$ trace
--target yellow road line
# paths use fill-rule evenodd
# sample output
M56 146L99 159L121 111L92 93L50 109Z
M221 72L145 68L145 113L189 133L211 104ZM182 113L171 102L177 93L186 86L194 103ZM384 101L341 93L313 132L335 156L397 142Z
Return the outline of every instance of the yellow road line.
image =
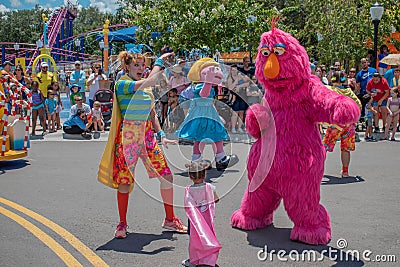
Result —
M39 214L28 209L18 204L8 200L0 197L0 202L13 208L25 214L46 226L58 234L62 237L69 243L79 252L94 266L105 267L110 266L106 263L96 254L89 248L73 235L67 231L67 230L48 219Z
M0 206L0 213L1 213L13 220L29 231L34 235L46 245L68 266L82 266L73 256L58 243L51 237L30 222L18 215Z

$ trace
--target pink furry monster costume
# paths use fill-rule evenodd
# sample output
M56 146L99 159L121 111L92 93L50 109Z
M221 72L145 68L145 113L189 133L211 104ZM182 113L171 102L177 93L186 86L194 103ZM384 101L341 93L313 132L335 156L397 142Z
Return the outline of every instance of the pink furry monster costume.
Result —
M289 218L295 223L289 238L293 240L315 245L328 243L331 238L331 229L329 213L320 203L320 185L324 171L325 152L317 126L318 121L341 125L356 122L360 115L360 110L356 103L348 97L340 95L323 86L318 77L310 74L309 59L305 50L293 36L276 28L273 23L272 30L262 34L259 46L259 51L256 61L256 76L265 89L264 105L257 104L250 107L246 119L246 127L248 132L257 139L251 148L247 163L249 186L244 195L240 209L234 212L231 218L232 227L248 230L266 227L273 222L273 213L278 207L282 199ZM275 121L276 133L274 130L272 120ZM271 153L275 146L275 154Z

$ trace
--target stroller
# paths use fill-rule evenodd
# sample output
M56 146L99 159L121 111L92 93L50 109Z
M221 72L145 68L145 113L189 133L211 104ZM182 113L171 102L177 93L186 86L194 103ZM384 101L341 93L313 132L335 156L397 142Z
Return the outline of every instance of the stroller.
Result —
M107 89L99 89L95 94L93 100L95 101L99 101L101 104L101 112L103 116L104 122L104 128L106 128L110 127L111 123L111 119L113 103L113 93L111 90Z

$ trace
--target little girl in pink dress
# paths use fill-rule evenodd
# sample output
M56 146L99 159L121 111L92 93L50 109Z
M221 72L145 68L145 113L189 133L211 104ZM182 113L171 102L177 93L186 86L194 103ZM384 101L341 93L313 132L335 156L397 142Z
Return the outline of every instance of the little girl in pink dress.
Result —
M209 166L209 164L205 162L193 162L185 166L189 168L189 176L193 183L193 184L186 187L184 202L185 202L185 210L189 220L188 233L190 234L189 243L189 259L181 263L185 266L201 265L204 266L217 266L216 264L221 246L215 234L214 225L214 203L218 202L218 197L215 191L215 186L203 181L205 180L206 174L206 170Z

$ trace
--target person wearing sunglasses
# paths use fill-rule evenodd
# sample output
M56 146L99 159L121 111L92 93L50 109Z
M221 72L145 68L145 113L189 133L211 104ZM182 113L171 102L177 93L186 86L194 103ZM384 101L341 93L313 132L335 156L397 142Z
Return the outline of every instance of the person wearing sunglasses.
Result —
M91 109L89 105L84 103L83 104L83 99L80 95L76 95L74 99L76 104L73 105L70 110L70 116L76 115L78 109L80 109L84 110L87 115L91 113Z
M98 90L100 90L100 80L106 80L108 79L106 75L104 74L103 73L100 64L96 63L95 63L93 67L94 67L94 73L90 74L90 75L88 78L87 84L89 85L89 102L90 108L93 108L94 98L95 95Z
M87 121L87 116L84 110L82 109L78 109L75 115L70 116L64 123L63 126L63 131L68 134L80 134L85 138L86 138L91 134L88 134L89 128L90 128L92 123Z

